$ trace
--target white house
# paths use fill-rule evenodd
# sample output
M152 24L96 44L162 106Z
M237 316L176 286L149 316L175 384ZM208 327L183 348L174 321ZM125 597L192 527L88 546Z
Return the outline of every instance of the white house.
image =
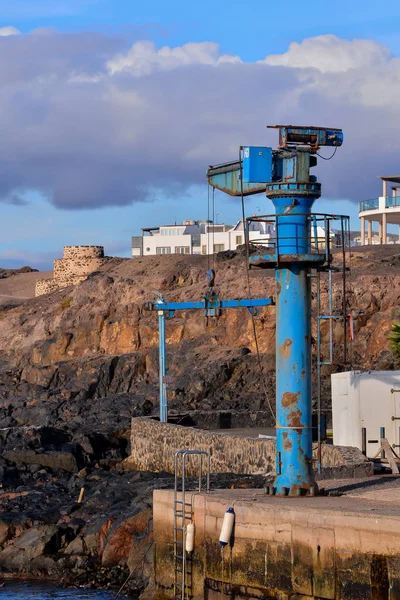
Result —
M190 221L186 220L180 225L167 225L142 229L142 235L132 237L132 257L162 254L201 254L205 255L230 250L235 250L245 243L243 222L239 221L235 226L220 224L215 224L210 221ZM249 241L268 246L268 241L274 237L274 226L273 222L253 220L249 226Z
M361 230L360 241L361 245L386 244L399 242L399 235L389 234L386 227L390 224L398 225L400 234L400 197L399 193L400 187L400 175L393 176L379 176L383 184L382 197L371 199L360 202L359 207L359 215L361 222ZM392 187L392 195L388 196L388 183L395 183ZM374 223L378 223L378 233L374 234L373 229ZM365 232L365 224L367 224L367 232Z

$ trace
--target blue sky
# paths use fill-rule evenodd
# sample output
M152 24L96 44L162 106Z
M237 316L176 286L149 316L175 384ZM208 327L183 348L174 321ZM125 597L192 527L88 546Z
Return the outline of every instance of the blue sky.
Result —
M280 115L292 115L298 121L315 117L320 125L349 126L348 146L343 146L342 158L320 166L318 173L323 184L326 178L328 196L316 205L318 212L340 212L351 215L354 228L358 228L356 200L378 195L380 188L376 178L393 152L393 140L372 152L371 139L363 135L367 127L391 129L397 120L398 94L393 90L393 103L381 101L392 94L386 87L378 100L371 91L381 79L393 80L394 58L400 54L400 5L399 1L351 0L330 2L311 0L305 5L295 0L279 3L266 0L184 2L179 0L143 2L128 0L0 0L1 27L14 27L24 35L1 38L0 57L11 92L3 102L4 119L16 121L9 138L14 146L0 158L5 168L0 171L0 192L6 201L2 204L3 233L0 242L0 266L20 266L25 264L48 269L65 244L102 244L111 255L130 256L130 236L139 233L141 227L207 216L207 188L201 184L209 162L229 160L239 143L277 143L265 133L265 125ZM323 65L311 87L301 87L319 56L318 46L304 49L305 64L297 65L296 53L288 54L290 44L322 36L340 38L331 51L340 66ZM240 217L240 203L218 193L217 204L218 220L233 223ZM162 46L177 48L196 43L195 57L173 58L180 65L163 63L157 52ZM272 211L269 202L261 196L246 199L248 214ZM146 51L146 67L129 49L142 39L155 44ZM351 92L353 84L375 68L377 78L363 91ZM210 72L221 57L240 57L241 62L221 67L221 78ZM264 74L256 63L271 55L287 55L290 62L269 60ZM353 168L356 181L364 182L361 196L344 184L352 180ZM147 148L133 142L143 124L142 136L150 141ZM345 46L354 39L364 40L367 46ZM353 71L339 63L344 52ZM214 42L219 48L203 48L203 42ZM196 83L206 92L199 101ZM136 173L134 160L130 177L130 160L139 159ZM12 71L19 74L18 86L14 83ZM192 113L184 114L185 107L193 104ZM32 30L43 30L42 34L32 36ZM67 102L63 84L68 93L74 87ZM15 58L17 67L6 67ZM177 100L178 89L184 100Z

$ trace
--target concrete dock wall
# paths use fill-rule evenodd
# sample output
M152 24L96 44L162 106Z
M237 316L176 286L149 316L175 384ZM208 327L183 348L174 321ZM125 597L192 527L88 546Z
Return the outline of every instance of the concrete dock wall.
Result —
M132 419L131 436L131 455L125 462L125 466L136 470L157 472L162 471L173 473L175 451L182 449L193 449L209 451L211 456L211 472L216 473L255 474L264 474L274 472L275 468L275 439L264 439L239 436L164 423L145 417ZM366 475L372 474L373 465L369 463L358 449L347 447L336 447L323 443L322 450L322 466L326 469L335 468L339 470L343 468L347 477L350 470L358 470L359 474ZM188 464L188 475L196 474L197 461ZM314 458L317 458L317 447L314 451Z
M283 499L266 497L258 490L225 490L202 494L187 495L186 500L192 503L193 521L195 525L195 546L192 563L193 578L192 593L195 599L273 598L283 600L306 598L333 600L398 600L400 596L400 511L384 510L371 513L371 507L354 498L322 498ZM173 491L154 491L154 546L156 593L154 598L173 598L174 565L173 558ZM231 545L221 550L218 542L225 510L233 505L236 517Z

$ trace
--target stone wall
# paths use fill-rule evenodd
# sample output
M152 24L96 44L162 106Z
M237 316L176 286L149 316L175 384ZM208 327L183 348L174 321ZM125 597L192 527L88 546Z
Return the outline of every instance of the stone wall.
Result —
M174 458L176 450L185 449L193 449L209 451L211 456L211 473L260 474L272 473L275 469L275 439L255 438L238 436L164 423L146 417L132 418L131 435L131 455L125 462L125 468L136 470L158 472L163 471L174 473ZM327 444L322 444L322 465L323 469L361 468L362 474L371 475L373 466L357 448L340 447ZM193 465L188 464L188 475L196 474L197 461L192 461ZM317 458L317 447L314 447L314 458Z
M56 280L51 278L47 278L49 279L39 279L36 281L35 288L35 296L39 296L41 295L48 294L59 289L59 288L58 284Z
M86 279L89 274L100 269L107 259L104 255L104 248L101 246L66 246L64 249L63 258L54 261L54 278L38 280L35 290L35 295L38 296L49 293L62 288L77 284Z

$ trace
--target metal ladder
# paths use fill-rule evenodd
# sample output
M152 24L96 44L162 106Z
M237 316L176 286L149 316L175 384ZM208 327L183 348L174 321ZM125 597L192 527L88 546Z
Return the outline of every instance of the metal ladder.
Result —
M188 457L193 456L197 456L199 460L199 468L198 485L196 489L199 492L204 491L208 493L210 488L210 456L209 452L197 450L178 450L175 455L175 476L174 499L174 598L177 600L184 600L192 598L192 556L186 552L186 527L192 520L193 512L192 501L186 502L186 495L187 489L186 482L186 462ZM206 462L205 486L203 489L203 462ZM179 490L179 469L181 482L181 490Z

